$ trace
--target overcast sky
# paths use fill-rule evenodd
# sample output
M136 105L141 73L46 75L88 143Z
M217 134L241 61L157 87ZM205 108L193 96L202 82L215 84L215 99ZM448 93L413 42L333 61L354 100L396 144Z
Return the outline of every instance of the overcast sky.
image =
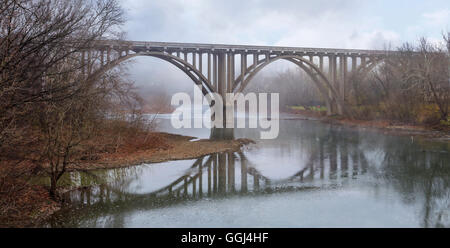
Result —
M123 5L127 11L128 21L125 28L129 38L137 40L192 42L296 46L353 48L380 48L381 43L388 42L396 43L401 41L414 40L421 36L439 39L442 31L449 28L450 22L450 0L372 0L368 1L348 0L287 0L283 1L255 0L229 0L225 1L209 0L123 0Z
M128 20L124 28L128 39L147 41L189 42L289 46L382 49L387 43L395 47L406 41L415 41L422 36L434 41L440 40L442 32L450 29L450 0L372 0L368 1L348 0L279 0L275 1L263 0L229 0L225 1L201 0L122 0ZM132 71L138 84L150 82L177 80L181 77L177 74L162 79L164 68L174 69L164 63L156 62L152 59L140 59ZM142 74L149 74L143 79Z

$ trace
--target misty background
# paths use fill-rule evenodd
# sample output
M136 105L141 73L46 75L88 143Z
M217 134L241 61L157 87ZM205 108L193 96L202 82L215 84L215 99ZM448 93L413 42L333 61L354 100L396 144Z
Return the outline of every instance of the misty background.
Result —
M124 27L127 39L139 41L183 42L200 43L309 47L368 49L383 49L388 47L394 49L404 42L416 42L421 37L425 37L432 42L442 42L442 32L449 30L450 22L450 3L446 0L433 0L429 1L409 0L390 1L384 0L365 1L351 0L319 0L315 1L295 0L274 1L260 0L240 1L236 0L224 1L195 0L189 1L174 0L158 1L133 0L123 0L122 4L126 10L128 20ZM170 104L171 95L178 92L193 93L193 83L186 75L174 66L157 58L138 57L129 66L129 78L134 81L142 97L152 103L159 102L161 106L155 107L161 109ZM261 88L269 81L279 80L288 77L281 74L290 74L297 75L301 73L294 65L286 61L277 61L264 68L252 81L249 86L253 89ZM302 91L308 83L306 77L297 77L299 88L290 90ZM282 91L279 99L285 98Z

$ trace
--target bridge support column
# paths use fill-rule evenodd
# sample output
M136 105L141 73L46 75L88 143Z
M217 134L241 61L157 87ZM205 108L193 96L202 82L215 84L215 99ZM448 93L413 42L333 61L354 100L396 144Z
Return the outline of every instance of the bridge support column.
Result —
M203 73L203 60L202 62L203 57L203 53L201 51L197 54L199 54L199 70L202 75Z
M356 56L352 56L352 65L351 69L352 73L356 72L357 64L356 62L357 58Z
M234 58L235 54L234 53L230 51L227 55L227 70L226 77L227 75L226 81L227 83L225 93L224 95L222 95L222 99L224 99L224 105L226 109L224 109L224 113L225 113L224 117L225 124L224 135L223 139L233 139L234 117L235 119L233 104L226 101L226 97L226 93L232 93L233 91L234 79Z
M334 68L333 83L335 91L340 95L335 97L337 98L341 97L341 92L342 94L341 87L341 80L343 72L342 71L343 65L342 60L343 62L342 56L336 56L335 55ZM337 114L342 115L342 111L343 112L341 107L338 103L336 107L337 111ZM339 66L338 68L337 58L339 57ZM337 102L340 99L336 99Z
M348 58L347 56L344 56L344 64L343 85L344 89L343 90L343 101L345 105L346 98L346 94L348 90Z
M245 79L244 75L246 74L246 60L247 54L243 53L241 53L241 76L242 74L241 79L241 84L244 84L244 79ZM256 66L255 61L253 64L255 67L256 69ZM254 60L255 58L257 56L254 56Z
M226 56L224 53L220 53L218 54L217 55L217 59L218 75L217 84L218 92L222 97L225 95L226 91Z
M230 93L232 89L232 72L233 64L234 54L230 52L231 53L227 53L227 71L226 76L227 74L227 80L226 93Z
M213 70L216 71L217 69L217 82L216 86L217 88L217 92L222 98L224 104L223 115L223 128L212 128L210 136L211 139L234 139L234 132L233 128L227 128L227 120L235 123L233 119L234 112L226 113L226 93L232 92L232 79L234 78L233 73L234 59L232 59L233 54L224 52L218 52L216 56L217 61L216 65L213 66Z
M319 56L319 68L322 72L323 70L323 56Z
M340 77L339 83L339 87L340 95L342 99L342 102L345 103L346 86L347 62L347 57L346 55L342 55L340 56L339 67L340 74L339 79Z
M331 85L334 89L336 89L337 83L337 59L336 55L332 54L328 56L329 64L328 73L329 71L329 81ZM335 102L330 103L328 114L332 115L333 114L339 113L338 107L334 105L338 104L336 102L337 99L335 99L334 98ZM333 94L332 93L331 89L329 89L329 95L330 99L333 99Z
M213 77L212 81L216 91L217 92L220 94L219 92L218 81L218 65L217 67L218 62L218 58L217 54L213 53L212 55L213 63Z
M211 53L208 52L207 55L207 67L208 81L210 81L213 86L213 84L211 74Z
M365 68L367 64L366 57L365 56L361 56L361 68Z

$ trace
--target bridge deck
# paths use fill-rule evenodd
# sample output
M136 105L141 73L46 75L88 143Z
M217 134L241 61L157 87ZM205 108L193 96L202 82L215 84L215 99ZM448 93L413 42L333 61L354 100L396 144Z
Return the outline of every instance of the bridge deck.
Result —
M136 51L154 50L177 51L226 51L260 53L271 53L275 52L284 53L292 53L321 55L334 54L357 55L385 55L388 53L392 54L396 52L392 51L384 50L343 49L329 48L290 47L272 46L242 45L214 44L190 43L166 42L127 41L120 41L122 42L105 40L100 43L105 46L116 46L120 43L120 46L127 46Z

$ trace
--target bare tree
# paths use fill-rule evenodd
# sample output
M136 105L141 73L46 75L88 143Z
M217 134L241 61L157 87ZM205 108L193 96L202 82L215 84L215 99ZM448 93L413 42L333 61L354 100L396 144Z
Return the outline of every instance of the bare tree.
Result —
M442 120L447 120L449 111L450 97L449 70L448 68L449 64L448 49L443 46L427 42L425 39L421 39L418 46L406 43L398 49L398 54L394 56L390 56L385 59L383 63L375 68L374 72L369 75L352 75L349 103L351 104L354 111L359 118L381 118L412 123L416 122L434 124ZM448 47L448 39L446 39L446 44Z
M420 56L415 60L416 64L412 76L422 81L425 91L428 96L428 98L438 106L442 121L443 120L447 120L450 100L450 89L448 83L448 77L446 72L448 68L447 64L448 60L445 51L439 46L428 43L425 39L421 39L419 48Z
M99 109L91 108L101 99L106 97L116 85L105 83L106 76L99 78L90 78L85 70L97 62L95 56L81 60L83 52L91 49L99 39L120 37L120 26L123 22L123 12L117 0L74 0L70 1L42 0L31 1L25 0L5 0L0 2L0 96L2 100L0 104L0 163L13 159L17 160L26 159L45 165L49 163L52 182L51 191L54 196L57 181L64 172L82 142L93 133L93 124L102 114ZM42 146L35 146L35 142L41 142ZM21 155L20 150L25 151Z
M94 41L103 37L113 36L116 31L116 27L123 22L122 13L116 0L95 0L86 1L80 0L66 1L44 0L33 1L23 0L5 0L0 3L0 96L2 100L0 104L0 142L12 137L5 134L14 132L17 120L22 118L30 110L30 106L37 102L48 101L57 97L61 98L65 97L63 91L70 87L77 87L79 78L73 78L62 87L55 85L51 87L44 87L44 78L56 73L60 74L69 73L80 68L81 64L71 63L76 66L60 68L61 70L50 72L49 69L54 67L58 64L68 60L79 60L80 52L91 47Z

